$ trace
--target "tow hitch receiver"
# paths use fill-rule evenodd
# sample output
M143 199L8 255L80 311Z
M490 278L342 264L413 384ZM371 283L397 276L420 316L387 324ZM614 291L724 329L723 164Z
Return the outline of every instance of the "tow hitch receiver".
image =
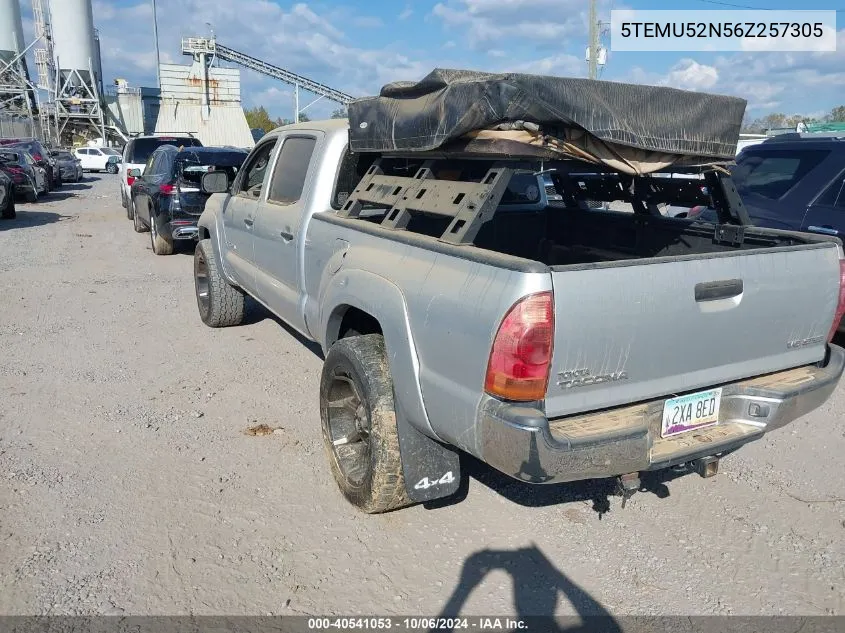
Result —
M617 494L622 495L622 501L621 508L624 509L627 501L632 495L640 489L641 483L639 473L635 472L619 476L617 479Z
M718 473L719 458L715 456L708 456L693 461L693 465L696 472L703 478L708 478L714 476Z

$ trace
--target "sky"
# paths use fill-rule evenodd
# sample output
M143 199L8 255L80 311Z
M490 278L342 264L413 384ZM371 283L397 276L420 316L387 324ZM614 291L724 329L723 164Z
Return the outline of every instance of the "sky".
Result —
M383 84L398 80L418 80L435 68L463 68L500 72L510 71L563 76L586 76L588 0L394 0L289 2L284 0L156 0L161 62L190 63L181 53L180 37L215 35L222 44L355 96L376 94ZM729 8L806 9L839 9L836 53L755 52L705 53L610 52L600 79L660 85L740 96L748 101L747 116L753 118L774 112L820 115L845 102L845 0L811 0L812 5L783 0L599 0L599 18L609 21L611 9L691 9L703 20ZM93 0L94 22L100 33L104 82L123 77L132 86L156 85L152 6L151 0ZM264 105L273 117L293 118L294 105L292 86L242 68L241 79L243 106ZM338 105L322 100L305 109L312 119L326 117ZM31 1L21 0L26 39L33 38ZM313 100L303 91L301 106ZM609 34L603 43L610 49Z

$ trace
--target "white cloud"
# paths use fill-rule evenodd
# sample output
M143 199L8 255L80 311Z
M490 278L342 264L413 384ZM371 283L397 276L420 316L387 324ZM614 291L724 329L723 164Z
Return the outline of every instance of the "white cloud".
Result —
M529 42L533 46L558 47L570 37L575 36L584 37L587 31L587 4L581 0L444 0L433 6L432 15L440 20L449 29L465 30L469 47L479 50L486 50L506 42Z
M699 63L692 59L682 59L673 67L665 78L661 82L662 84L677 88L689 90L706 90L715 86L719 79L719 72L715 67Z
M688 58L680 60L664 74L636 67L616 78L624 81L660 85L734 95L746 99L748 103L747 109L759 115L775 110L804 113L825 111L845 101L841 87L845 84L845 29L837 31L837 52L754 52L726 53L707 63ZM831 106L821 109L822 104Z
M399 21L400 20L405 20L411 17L414 13L409 4L398 16Z
M564 76L579 76L584 74L585 64L582 60L572 55L566 54L561 54L530 61L513 64L506 70L541 75Z

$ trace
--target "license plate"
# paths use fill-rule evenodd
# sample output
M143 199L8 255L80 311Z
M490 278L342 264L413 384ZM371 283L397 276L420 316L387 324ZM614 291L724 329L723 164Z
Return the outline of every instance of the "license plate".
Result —
M672 436L692 430L718 424L720 403L722 390L720 388L701 392L695 393L666 400L664 404L662 423L662 437Z

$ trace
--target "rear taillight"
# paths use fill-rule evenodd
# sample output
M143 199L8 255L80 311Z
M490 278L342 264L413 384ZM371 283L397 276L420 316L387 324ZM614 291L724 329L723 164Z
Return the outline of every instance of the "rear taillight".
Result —
M33 155L33 159L36 161L42 161L42 156L40 153L36 153L34 154Z
M544 399L547 388L553 345L554 317L553 294L549 291L525 297L515 304L505 316L495 337L489 359L485 381L485 391L489 394L506 400L519 401L531 401Z
M175 186L171 184L159 184L159 190L162 195L173 195L175 188Z
M132 176L127 175L126 179L127 181L127 185L131 187L135 180L136 179Z
M827 342L831 342L838 329L840 322L845 314L845 260L840 260L840 271L839 280L838 301L833 322L827 338Z
M9 171L13 173L23 173L23 168L19 167L7 167L8 171Z

